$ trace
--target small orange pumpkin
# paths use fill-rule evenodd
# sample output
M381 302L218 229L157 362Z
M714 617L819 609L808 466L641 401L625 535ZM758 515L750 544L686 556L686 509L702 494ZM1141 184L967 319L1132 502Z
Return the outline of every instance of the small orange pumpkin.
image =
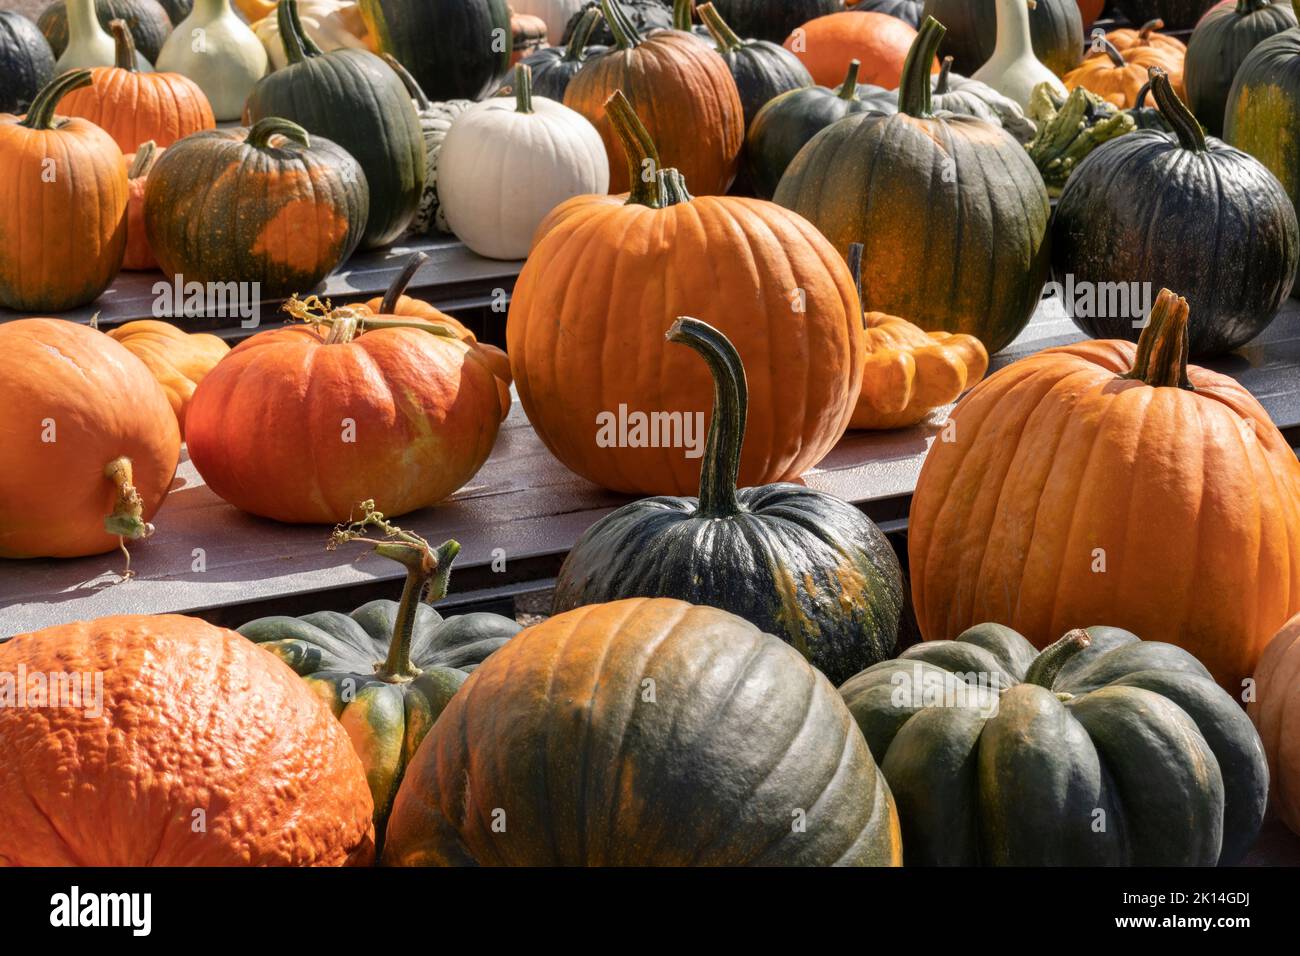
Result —
M845 11L816 18L797 28L783 45L802 61L817 84L831 88L839 87L849 61L856 59L861 63L860 82L894 90L899 87L903 65L918 31L897 17L881 13ZM938 73L937 62L932 71Z
M115 20L110 24L116 45L116 66L92 68L90 86L72 91L63 99L60 111L68 116L78 116L97 124L110 135L124 153L133 153L143 143L151 140L164 148L190 133L215 128L214 114L204 91L193 81L178 73L137 71L133 37L123 21Z
M1267 645L1254 671L1255 695L1248 705L1247 710L1259 733L1268 759L1271 794L1269 804L1294 833L1300 834L1300 614L1289 620Z
M174 413L183 434L187 407L195 389L206 375L231 349L226 342L215 335L204 333L187 333L173 324L155 320L138 320L112 329L107 333L143 362L162 388Z
M1175 69L1181 74L1187 49L1185 44L1177 38L1160 32L1165 26L1164 21L1158 18L1149 21L1139 28L1122 28L1113 30L1106 34L1106 39L1127 57L1130 52L1142 51L1164 57L1166 61L1159 64L1167 70Z
M161 151L151 139L141 144L136 152L125 156L128 180L127 239L122 268L128 270L155 270L158 266L147 236L144 217L144 199L148 176Z
M27 673L26 699L30 702L34 675L59 675L59 697L40 706L0 706L0 866L331 866L368 864L374 855L373 806L364 771L344 728L286 663L233 632L181 615L123 615L58 626L18 636L0 646L0 673Z
M1136 46L1123 53L1098 29L1093 34L1094 49L1100 47L1102 52L1086 57L1078 67L1064 75L1063 81L1067 89L1084 88L1122 109L1135 108L1139 94L1148 81L1149 68L1155 65L1165 69L1171 84L1180 97L1184 95L1183 90L1181 61L1176 67L1171 66L1165 55L1151 47Z

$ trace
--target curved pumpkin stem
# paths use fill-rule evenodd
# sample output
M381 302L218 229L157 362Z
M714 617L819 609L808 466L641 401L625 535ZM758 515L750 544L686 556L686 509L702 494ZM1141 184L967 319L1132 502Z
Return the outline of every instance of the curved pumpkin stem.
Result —
M277 26L288 65L295 64L308 57L320 56L324 51L312 40L303 27L298 9L297 0L280 0L277 9Z
M1189 306L1185 298L1176 295L1168 289L1162 289L1148 317L1148 321L1139 338L1132 371L1121 377L1142 382L1153 387L1176 387L1192 391L1188 373L1189 336L1188 331Z
M627 159L629 172L630 192L627 204L639 204L654 208L660 208L660 193L658 183L658 174L660 162L655 143L621 90L616 90L606 101L605 110L614 132L619 139Z
M924 118L932 115L931 67L937 54L939 46L947 29L932 16L927 16L909 50L902 71L899 90L899 111L913 117Z
M270 148L269 140L273 136L278 135L297 143L305 148L310 148L310 138L308 132L301 126L287 119L276 117L266 117L257 122L249 131L245 139L246 144L258 149Z
M1136 95L1133 108L1134 111L1144 108L1147 98L1151 91L1151 83L1149 79L1139 89Z
M23 120L18 124L26 128L40 130L49 130L53 128L53 122L57 105L64 96L74 90L91 84L92 76L90 69L82 69L62 74L52 80L38 92Z
M690 317L679 317L668 330L667 340L691 347L706 361L713 377L715 393L713 412L702 464L699 495L698 514L704 517L725 517L739 514L741 510L736 493L741 451L745 433L747 410L747 382L742 361L731 342L718 330L706 323Z
M115 67L130 72L136 72L136 51L133 37L124 21L120 19L113 19L108 26L115 42Z
M149 140L138 146L128 171L128 180L134 180L148 175L157 159L158 149L154 140Z
M417 251L409 257L402 269L389 285L382 299L380 313L387 315L395 315L398 302L406 290L410 282L418 270L429 258L427 254Z
M1146 44L1150 44L1150 36L1152 33L1164 29L1165 23L1161 18L1155 18L1145 23L1139 30L1138 37L1141 43Z
M431 101L408 70L390 53L385 52L380 55L387 65L398 75L406 89L408 94L416 103L418 111L423 112L433 109L433 105Z
M399 604L388 653L384 661L376 664L376 677L390 683L405 683L421 675L421 670L413 665L410 657L414 628L421 603L434 603L447 595L451 567L462 546L454 540L446 541L435 549L424 538L390 523L376 508L373 499L360 503L364 516L358 521L336 527L327 546L330 551L342 543L360 541L372 544L374 553L398 562L408 570ZM383 532L385 540L370 539L365 533L372 528Z
M1083 629L1073 629L1059 640L1042 651L1035 659L1026 673L1024 683L1036 685L1050 690L1063 667L1071 658L1091 645L1090 635Z
M617 47L622 50L628 50L634 48L644 42L643 38L616 0L600 0L601 8L604 16L608 22Z
M562 60L569 62L582 62L585 57L585 50L589 43L591 35L598 22L602 19L603 15L599 7L591 7L586 10L575 27L565 51Z
M933 86L933 95L942 95L949 92L950 73L954 58L951 56L945 56L941 62L941 66L940 71L935 80Z
M853 59L849 63L845 79L837 91L840 98L847 101L854 101L858 99L857 92L858 80L861 64L859 60Z
M1104 53L1110 60L1114 68L1121 69L1127 66L1127 62L1121 53L1107 37L1103 29L1097 28L1092 31L1091 38L1091 44L1094 51Z
M1174 132L1182 149L1205 153L1207 146L1204 131L1198 122L1174 90L1166 72L1158 66L1151 66L1148 71L1149 82L1157 107Z
M702 21L713 38L720 52L731 52L743 49L743 41L726 22L721 15L711 3L704 3L697 8Z

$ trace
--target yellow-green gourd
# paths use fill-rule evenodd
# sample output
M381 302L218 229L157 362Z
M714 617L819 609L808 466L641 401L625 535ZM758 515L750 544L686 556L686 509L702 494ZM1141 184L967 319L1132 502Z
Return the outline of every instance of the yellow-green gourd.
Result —
M229 0L195 0L191 14L179 24L164 44L158 59L157 69L180 73L197 83L207 96L218 121L236 120L241 117L247 96L259 79L267 72L268 58L261 41L232 9Z
M67 0L66 7L68 26L68 44L55 66L56 74L84 68L109 67L116 65L116 46L113 39L100 23L96 14L95 0ZM151 72L151 67L147 60L136 52L136 70L143 72Z

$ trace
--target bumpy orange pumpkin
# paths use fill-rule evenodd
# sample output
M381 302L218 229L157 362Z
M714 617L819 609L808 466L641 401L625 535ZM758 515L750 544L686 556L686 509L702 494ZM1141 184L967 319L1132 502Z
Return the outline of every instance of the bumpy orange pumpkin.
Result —
M372 801L362 766L343 727L286 664L235 633L189 617L126 615L70 624L22 635L0 646L0 673L27 672L25 706L0 706L0 865L18 866L104 866L365 865L374 856ZM35 705L35 675L59 675L60 696Z
M143 538L153 531L149 522L166 496L179 460L181 434L165 396L145 364L107 336L82 325L58 319L37 318L0 323L0 475L0 558L71 557L104 553L118 546L121 538Z
M90 86L75 90L62 99L60 113L84 118L104 129L125 153L134 153L141 144L151 140L163 148L191 133L215 127L214 113L206 96L197 84L182 74L171 72L139 72L136 68L136 55L131 33L123 21L115 20L111 25L116 45L116 66L93 68Z
M840 84L849 61L856 59L861 62L860 82L897 90L900 83L903 65L917 32L911 25L896 17L882 13L846 11L816 18L796 29L784 43L804 64L817 84L832 88ZM937 63L932 72L939 72Z
M1161 293L1137 345L1105 339L1054 348L1015 362L972 390L953 412L950 437L934 443L921 471L910 512L909 545L913 599L921 632L929 640L954 638L969 626L985 621L1008 625L1043 648L1059 633L1090 621L1104 621L1152 640L1176 644L1195 654L1227 691L1237 695L1268 640L1300 607L1300 462L1259 403L1232 378L1187 364L1187 304L1166 290Z
M1122 109L1131 109L1136 106L1138 95L1147 83L1149 67L1158 66L1165 70L1172 85L1181 98L1184 94L1181 61L1174 67L1165 54L1151 47L1133 46L1125 53L1117 49L1098 29L1094 36L1094 48L1100 44L1101 52L1086 57L1078 67L1064 75L1063 81L1068 90L1083 87Z
M1270 805L1291 830L1300 835L1300 614L1287 622L1267 646L1255 669L1255 695L1247 710L1259 733L1269 762Z
M681 31L665 30L643 39L619 5L611 0L601 0L617 45L601 55L590 58L565 90L564 103L584 116L599 130L610 160L610 193L627 192L631 180L621 157L617 133L604 105L613 92L623 90L653 135L665 165L680 169L695 190L716 196L725 192L736 174L745 132L743 110L736 84L725 61L713 49Z
M144 215L144 199L148 176L160 152L155 143L150 140L140 145L137 151L124 157L128 172L127 242L121 268L129 270L148 270L157 268L157 262L147 237Z
M861 386L866 343L858 297L844 259L804 217L766 201L724 197L691 198L676 170L667 170L655 186L638 178L627 202L608 196L577 197L559 206L541 226L515 288L507 322L507 348L517 392L538 435L566 466L604 487L636 494L693 494L698 490L704 423L713 400L711 375L688 350L663 350L662 340L677 314L696 315L724 333L740 353L748 374L750 403L739 479L743 487L796 478L823 457L843 434ZM653 145L624 96L615 93L606 108L625 144L630 169L659 168ZM692 458L684 429L697 426L698 452Z
M215 335L204 333L188 333L169 323L153 320L141 320L127 323L107 333L143 362L163 389L183 434L188 404L198 384L206 375L231 349L225 341Z
M245 511L287 522L337 523L350 519L360 502L373 498L377 510L392 517L439 502L466 483L488 458L501 420L498 380L469 344L431 327L366 328L369 310L321 308L314 300L294 301L288 307L310 323L261 332L240 344L199 383L186 414L186 438L191 460L214 493Z

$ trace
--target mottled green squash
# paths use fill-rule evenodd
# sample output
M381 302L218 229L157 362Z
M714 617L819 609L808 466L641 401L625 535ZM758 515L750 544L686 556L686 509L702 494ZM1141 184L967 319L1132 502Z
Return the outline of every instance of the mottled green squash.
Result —
M671 597L728 610L791 644L835 683L894 653L903 600L901 570L888 540L863 513L840 499L798 485L781 483L737 490L736 483L748 401L744 369L737 351L721 332L698 320L682 317L671 329L668 340L691 347L707 361L715 381L715 402L703 462L699 497L654 497L627 504L593 525L573 547L556 580L555 611L631 597Z
M371 517L335 533L334 542L357 540L370 525L388 532L386 539L373 542L376 553L404 564L408 573L400 601L374 600L347 614L324 610L301 617L275 616L256 619L237 629L239 633L282 658L328 705L347 730L365 768L374 803L377 844L381 850L385 824L405 768L439 715L472 671L522 629L515 621L495 614L473 613L444 619L429 605L445 596L452 563L460 544L449 540L434 550L424 539Z
M1296 17L1289 0L1237 0L1236 5L1218 6L1210 10L1197 25L1188 43L1184 64L1183 80L1188 106L1210 135L1222 137L1226 104L1237 71L1253 49L1269 37L1298 26Z
M981 624L953 639L924 642L851 678L840 690L898 802L906 865L1157 866L1231 864L1251 847L1262 821L1268 793L1268 767L1261 742L1246 714L1191 654L1171 644L1148 642L1118 628L1094 627L1072 631L1040 653L1023 636L1000 624Z

